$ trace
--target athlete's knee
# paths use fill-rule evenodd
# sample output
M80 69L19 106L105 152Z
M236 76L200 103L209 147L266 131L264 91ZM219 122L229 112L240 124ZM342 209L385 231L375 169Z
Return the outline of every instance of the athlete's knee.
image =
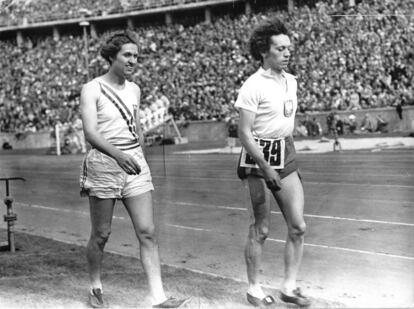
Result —
M254 189L250 191L250 192L252 203L253 208L256 209L262 207L267 203L267 199L266 192L263 190L254 190Z
M306 229L306 224L304 221L299 223L291 225L288 230L289 236L290 237L294 239L301 238L305 235Z
M109 229L100 229L96 231L95 231L92 236L95 242L99 247L103 248L107 242L111 233L111 230Z
M140 228L137 232L137 236L141 244L154 244L157 242L155 230L155 226L153 225L148 225L148 226Z
M253 224L250 227L250 232L249 234L251 239L261 244L263 244L267 238L269 233L269 228L267 224L262 223L262 224L257 225Z

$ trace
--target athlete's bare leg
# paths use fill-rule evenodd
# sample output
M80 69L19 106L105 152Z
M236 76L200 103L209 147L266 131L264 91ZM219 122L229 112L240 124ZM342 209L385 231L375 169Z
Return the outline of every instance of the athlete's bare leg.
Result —
M150 191L140 195L124 199L123 202L130 216L137 236L140 244L140 254L141 262L146 274L149 285L151 299L153 304L158 304L163 302L167 299L163 288L161 274L160 262L157 239L155 233L155 228L153 220L153 214L152 195Z
M292 291L296 288L296 284L297 276L302 259L304 242L304 237L306 226L303 213L304 209L304 195L302 183L297 172L295 172L282 179L282 189L273 193L277 201L282 212L288 227L288 233L285 248L284 258L285 268L284 280L281 289L286 295L292 295Z
M270 220L270 196L263 179L253 176L249 176L247 181L248 181L251 199L251 205L250 214L252 218L252 223L249 228L248 240L245 249L245 257L247 268L247 273L249 285L248 293L251 295L261 299L265 297L264 293L259 282L259 274L261 263L262 250L264 242L268 235Z
M113 212L115 201L114 199L102 199L91 196L90 198L89 196L91 224L91 233L89 241L87 245L86 250L90 283L92 288L102 288L101 277L101 268L104 248L111 232L111 227Z

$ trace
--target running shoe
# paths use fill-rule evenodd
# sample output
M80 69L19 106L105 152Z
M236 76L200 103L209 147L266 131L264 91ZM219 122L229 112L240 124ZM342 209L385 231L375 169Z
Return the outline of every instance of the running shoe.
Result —
M292 303L297 305L301 307L306 307L310 305L311 303L311 301L307 297L303 295L299 287L292 291L294 295L292 296L287 295L282 292L280 292L280 299L286 303Z
M154 305L151 307L156 308L177 308L183 305L189 301L189 298L183 299L178 299L171 297L164 301L164 302L157 305Z
M93 308L107 308L109 307L107 302L104 300L102 290L99 288L95 289L92 289L90 293L89 294L89 299L88 304Z
M256 307L265 308L272 306L273 306L276 304L275 299L271 296L269 295L261 299L253 296L248 293L247 294L247 301L251 304Z

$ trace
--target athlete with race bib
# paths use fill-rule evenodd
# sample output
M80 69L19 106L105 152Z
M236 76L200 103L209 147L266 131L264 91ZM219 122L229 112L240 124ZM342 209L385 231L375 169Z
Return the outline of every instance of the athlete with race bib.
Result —
M281 21L274 19L265 21L254 30L249 40L250 52L254 59L261 61L261 67L245 81L240 90L235 106L240 113L239 128L239 136L242 146L237 175L248 183L251 200L251 222L245 252L249 285L246 298L252 305L263 307L275 305L275 301L273 297L264 293L259 282L260 261L264 242L268 235L270 220L270 192L276 200L282 212L288 228L288 232L284 254L285 267L284 278L281 287L280 298L285 302L303 306L310 306L310 301L296 285L297 276L303 253L304 237L306 226L303 213L304 205L304 192L295 157L295 150L292 135L297 104L297 85L296 78L285 71L289 62L291 45L287 29Z

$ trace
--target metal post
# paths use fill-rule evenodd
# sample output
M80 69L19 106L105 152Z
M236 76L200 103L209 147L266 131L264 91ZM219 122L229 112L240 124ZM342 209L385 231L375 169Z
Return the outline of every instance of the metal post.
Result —
M20 180L25 181L25 179L20 177L12 177L8 178L0 178L0 181L5 181L6 183L6 196L4 200L4 202L7 208L6 215L4 215L4 221L7 222L8 248L11 252L15 252L16 251L15 242L15 234L14 225L15 225L14 221L17 221L17 216L14 212L13 214L12 206L14 199L10 196L9 187L9 181L14 180Z
M15 252L15 244L14 227L14 223L17 219L17 215L12 212L12 208L13 198L9 196L5 196L7 197L3 200L6 205L7 209L6 216L5 214L4 219L7 223L8 229L7 227L8 242L9 248L11 252Z
M80 26L84 27L83 28L84 47L84 55L85 67L87 79L88 82L90 77L89 74L89 64L88 53L89 47L87 31L87 27L90 25L88 21L82 21L81 23L80 21Z
M83 20L78 24L82 27L83 27L84 49L84 53L85 67L86 71L87 81L89 81L89 67L88 52L89 48L88 43L87 29L90 25L90 24L85 18L91 15L91 13L88 9L82 8L78 10L81 15Z
M56 155L59 156L61 155L60 137L60 125L57 123L55 126L55 131L56 147Z

